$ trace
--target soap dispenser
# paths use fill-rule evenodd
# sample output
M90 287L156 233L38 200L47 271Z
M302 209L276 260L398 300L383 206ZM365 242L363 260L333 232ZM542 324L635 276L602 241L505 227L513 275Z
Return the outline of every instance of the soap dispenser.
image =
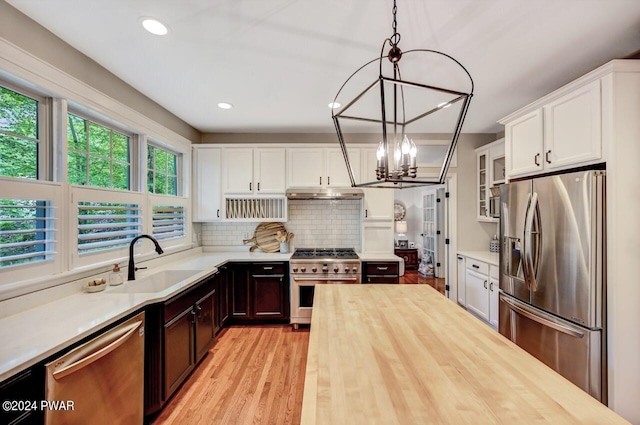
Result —
M124 280L124 275L119 266L117 263L113 265L113 269L109 274L109 283L111 286L115 286L123 284Z

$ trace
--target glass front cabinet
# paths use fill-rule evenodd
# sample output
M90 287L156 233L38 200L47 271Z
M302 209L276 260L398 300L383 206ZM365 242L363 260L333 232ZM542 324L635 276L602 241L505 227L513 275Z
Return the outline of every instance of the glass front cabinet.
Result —
M477 220L485 222L499 222L499 186L505 182L505 151L504 138L502 138L476 149L477 163L477 172L476 176L477 186L477 201L476 206L477 212Z

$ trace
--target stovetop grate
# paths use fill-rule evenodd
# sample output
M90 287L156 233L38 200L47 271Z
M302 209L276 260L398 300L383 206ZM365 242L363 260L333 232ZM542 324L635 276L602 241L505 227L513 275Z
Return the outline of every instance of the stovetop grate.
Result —
M294 259L324 259L328 258L351 259L359 259L353 248L297 248L291 258Z

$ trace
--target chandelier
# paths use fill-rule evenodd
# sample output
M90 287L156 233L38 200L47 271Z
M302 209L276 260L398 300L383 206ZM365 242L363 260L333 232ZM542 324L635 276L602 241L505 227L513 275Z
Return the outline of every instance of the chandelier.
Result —
M361 66L343 83L334 99L333 105L340 104L345 105L331 110L333 120L352 186L403 188L444 183L473 93L473 80L464 66L451 56L435 50L415 49L403 51L398 47L401 37L397 29L397 6L394 0L393 5L392 35L384 40L379 56ZM371 177L370 181L354 174L349 156L349 147L347 141L351 135L359 135L359 140L375 138L378 143L375 161L375 173L366 172L361 174ZM445 152L437 156L436 166L433 159L419 153L425 146L415 143L414 137L424 138L433 133L449 141ZM437 77L446 81L445 87L430 80ZM419 161L428 163L428 167L421 167ZM403 79L403 73L412 76ZM387 44L390 48L385 56ZM371 166L366 160L364 166ZM343 101L342 96L351 100Z

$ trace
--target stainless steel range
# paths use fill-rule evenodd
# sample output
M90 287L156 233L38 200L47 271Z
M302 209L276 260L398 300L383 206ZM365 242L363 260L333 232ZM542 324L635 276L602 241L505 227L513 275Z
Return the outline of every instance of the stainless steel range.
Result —
M290 260L291 290L291 324L297 329L299 324L310 324L315 284L361 284L361 262L353 248L325 248L319 249L303 248L296 249Z

